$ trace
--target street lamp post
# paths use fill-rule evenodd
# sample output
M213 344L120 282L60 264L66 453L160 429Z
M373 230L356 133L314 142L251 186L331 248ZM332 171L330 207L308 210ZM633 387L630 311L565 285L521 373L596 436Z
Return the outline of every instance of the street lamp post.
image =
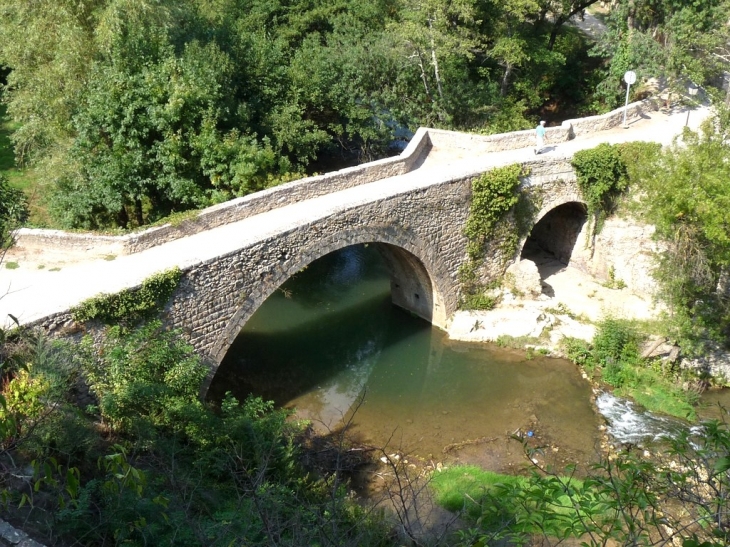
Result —
M688 87L688 93L693 103L694 103L694 98L697 94L698 92L698 88L695 84L691 83L690 83ZM690 111L690 107L693 105L688 105L687 111L687 115L685 125L685 127L688 126Z
M624 113L623 122L623 127L628 129L627 120L627 110L629 95L630 86L636 81L636 73L630 70L625 72L624 76L624 80L627 85L626 97Z

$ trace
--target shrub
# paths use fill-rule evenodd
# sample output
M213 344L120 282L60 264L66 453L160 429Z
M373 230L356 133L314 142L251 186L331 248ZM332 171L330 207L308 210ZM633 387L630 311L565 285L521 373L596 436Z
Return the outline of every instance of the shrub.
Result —
M571 162L576 172L577 182L588 208L588 214L594 218L594 230L599 231L604 218L614 210L616 198L627 188L628 182L627 169L617 147L606 143L603 143L592 149L582 150L575 153Z
M567 337L561 341L562 349L568 359L581 366L585 366L591 364L591 356L592 356L589 344L583 340L577 338Z
M160 321L153 321L127 334L119 327L110 328L99 352L93 350L91 339L86 339L84 349L84 360L85 372L91 389L98 398L101 416L114 428L123 431L130 431L141 426L174 426L180 422L176 414L189 411L191 407L197 407L197 396L203 380L207 374L207 369L193 351L192 347L181 340L176 333L163 330Z
M72 315L75 321L83 323L92 320L97 319L107 324L113 324L121 322L134 323L151 316L162 308L169 299L176 288L182 274L180 268L174 268L151 276L143 282L140 288L127 290L112 294L104 294L88 299L71 310Z
M21 190L11 186L6 176L0 173L0 248L4 249L12 245L13 241L13 231L21 224L27 220L29 213L28 203L24 194Z
M462 309L471 310L484 310L484 311L493 309L497 304L498 298L482 292L475 294L465 294L462 299L461 306Z

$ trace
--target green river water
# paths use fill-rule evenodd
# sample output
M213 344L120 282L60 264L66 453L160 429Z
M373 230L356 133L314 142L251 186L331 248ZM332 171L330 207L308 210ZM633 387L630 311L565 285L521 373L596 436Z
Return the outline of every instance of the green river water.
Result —
M527 359L523 352L507 350L490 345L470 345L449 340L444 332L390 304L389 276L374 245L349 247L320 259L295 276L272 295L245 326L219 369L209 393L214 400L228 390L241 399L252 393L275 401L278 405L295 408L299 417L310 419L319 430L335 429L343 418L352 419L354 436L362 443L437 461L460 461L503 471L525 462L520 444L509 437L519 431L534 445L546 446L547 457L555 464L584 463L594 459L601 420L591 402L591 388L574 365L564 360L541 357Z

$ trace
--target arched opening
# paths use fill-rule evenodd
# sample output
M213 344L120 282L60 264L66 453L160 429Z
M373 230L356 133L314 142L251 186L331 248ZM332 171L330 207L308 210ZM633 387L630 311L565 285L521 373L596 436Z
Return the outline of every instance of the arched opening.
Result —
M549 424L556 419L546 414L557 408L548 402L557 395L568 400L583 400L587 425L571 407L566 431L580 423L580 446L591 446L594 415L585 393L563 374L574 375L576 370L559 361L524 360L510 351L456 344L426 322L392 304L394 287L402 297L420 302L438 292L438 287L428 288L428 277L404 286L397 279L402 275L409 281L426 273L422 263L412 253L394 244L372 243L340 248L310 263L277 288L246 324L242 336L235 340L209 390L209 400L217 401L228 391L241 400L252 394L296 410L296 417L308 420L324 438L346 426L349 440L372 447L390 446L417 455L444 453L447 445L455 456L463 441L486 435L498 437L500 431L530 427L536 413ZM524 388L525 382L543 387L542 395ZM572 432L563 434L554 428L556 438L577 438ZM521 394L527 403L514 406L515 394ZM465 457L478 457L467 448L474 443L465 442ZM498 452L511 457L507 445ZM539 409L549 407L544 418ZM490 452L495 461L506 461Z
M575 260L578 241L587 220L587 212L584 204L577 202L568 202L553 209L543 216L535 225L524 243L520 258L534 262L538 269L543 286L543 291L550 295L550 287L545 285L544 280L555 272L560 270Z
M255 279L242 279L244 297L233 314L220 329L215 343L210 353L212 366L210 380L238 334L250 318L269 296L281 287L287 280L319 259L329 254L354 245L367 245L377 250L384 260L389 272L392 303L441 328L445 327L448 314L456 308L456 298L450 284L451 279L438 261L438 257L429 253L420 241L408 232L385 229L359 227L354 229L317 240L309 247L297 249L296 253L283 255L281 261L276 261L264 274L255 273Z
M282 405L295 403L318 408L316 419L334 423L361 395L379 355L403 344L406 338L428 336L432 326L414 315L426 320L431 313L428 302L433 300L433 290L425 270L418 259L406 251L390 244L371 243L348 246L329 253L312 262L289 278L269 295L242 328L220 364L207 394L211 400L220 400L228 390L240 398L251 392ZM409 350L409 355L421 362L428 360L428 353L422 348L418 351ZM422 381L410 374L408 382Z

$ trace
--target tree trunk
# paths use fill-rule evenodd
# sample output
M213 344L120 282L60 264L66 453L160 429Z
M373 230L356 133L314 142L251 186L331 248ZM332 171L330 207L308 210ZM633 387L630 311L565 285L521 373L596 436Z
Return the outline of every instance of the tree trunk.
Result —
M437 88L440 100L443 101L443 93L439 70L438 62L436 54L434 38L433 37L432 21L429 19L429 29L431 41L431 51L432 63L434 70L435 79L437 84Z
M142 202L140 199L136 199L134 204L135 206L135 219L138 226L142 226L144 223L142 204Z
M129 227L129 216L127 212L126 206L123 206L117 214L117 222L120 227L127 228Z
M513 66L511 63L507 63L501 82L500 87L500 95L504 97L506 94L512 70L513 70Z
M431 101L432 97L430 90L427 80L427 76L421 53L418 49L413 55L417 57L419 68L420 68L422 81L425 89L426 94Z

